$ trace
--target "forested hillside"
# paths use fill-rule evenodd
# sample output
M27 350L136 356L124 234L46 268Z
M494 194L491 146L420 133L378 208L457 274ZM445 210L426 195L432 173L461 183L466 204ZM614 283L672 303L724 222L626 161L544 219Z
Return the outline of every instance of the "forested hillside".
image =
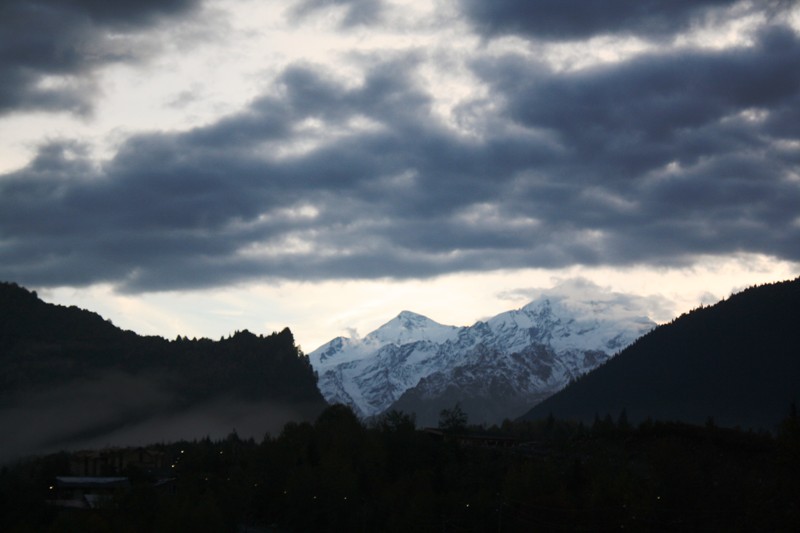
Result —
M800 399L800 278L794 280L750 288L710 307L697 309L653 330L608 362L534 408L522 418L529 419L543 418L552 413L555 417L587 421L609 413L616 417L624 410L630 419L637 422L649 418L700 423L710 420L719 425L773 430L792 403Z
M230 431L236 423L273 414L283 423L295 417L302 419L315 416L325 404L316 386L316 378L306 356L299 351L289 328L264 337L244 331L219 340L178 338L171 341L158 337L144 337L118 328L98 315L81 309L48 304L40 300L36 294L13 284L1 283L0 290L0 421L5 432L16 436L7 440L0 455L13 455L89 439L95 439L158 421L157 427L150 427L149 439L159 441L158 427L186 425L187 437L191 437L193 418L210 417ZM198 431L215 431L196 425ZM181 436L167 433L162 438ZM181 416L191 412L191 420Z

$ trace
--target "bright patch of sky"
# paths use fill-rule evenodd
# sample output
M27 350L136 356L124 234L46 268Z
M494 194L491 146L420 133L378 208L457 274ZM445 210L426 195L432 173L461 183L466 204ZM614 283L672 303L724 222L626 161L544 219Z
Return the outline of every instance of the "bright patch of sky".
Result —
M559 270L531 269L448 275L426 280L395 281L391 280L259 283L208 290L125 295L116 294L110 285L98 285L82 289L60 288L40 291L40 297L50 302L89 308L112 320L117 326L144 334L153 334L173 338L177 336L219 338L244 329L264 334L290 327L303 350L309 352L338 336L363 337L407 308L444 325L467 326L505 311L520 308L541 295L542 290L555 288L577 300L574 279L585 280L595 285L596 293L615 292L649 297L652 304L647 315L661 324L700 305L710 305L752 285L790 279L800 275L797 264L775 261L768 257L751 255L727 258L708 257L695 265L684 268L571 268Z

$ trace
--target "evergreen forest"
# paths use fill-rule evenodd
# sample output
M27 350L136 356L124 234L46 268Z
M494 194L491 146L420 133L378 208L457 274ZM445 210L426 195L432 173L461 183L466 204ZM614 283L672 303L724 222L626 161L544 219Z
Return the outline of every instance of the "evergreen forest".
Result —
M446 414L439 429L416 429L412 417L396 411L365 425L345 405L327 407L314 422L288 423L278 436L267 435L259 442L231 433L227 438L158 445L171 457L175 490L166 494L155 488L156 473L131 468L121 473L131 479L131 488L106 506L92 510L61 509L46 503L55 476L68 474L69 454L63 453L24 460L3 468L0 474L0 531L82 532L358 531L603 531L625 529L659 531L790 531L800 520L800 419L793 407L775 434L717 427L710 421L705 425L647 421L631 426L624 412L599 418L587 427L554 419L508 422L491 428L462 427L460 415Z

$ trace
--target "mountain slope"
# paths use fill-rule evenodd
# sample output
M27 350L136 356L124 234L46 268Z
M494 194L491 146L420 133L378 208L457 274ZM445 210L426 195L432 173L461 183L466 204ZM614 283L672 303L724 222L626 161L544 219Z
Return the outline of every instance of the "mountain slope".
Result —
M102 445L127 438L137 441L154 442L167 439L194 438L235 429L255 431L259 439L269 429L276 431L280 420L312 417L326 405L316 386L314 373L307 359L297 348L289 329L264 337L244 331L221 341L177 339L172 341L121 330L94 313L76 308L43 303L36 295L12 283L0 283L0 423L7 437L0 447L0 458L101 439Z
M800 400L800 278L794 280L751 288L713 306L696 310L650 332L609 362L530 410L523 419L543 418L552 413L555 417L591 421L596 414L617 416L624 408L630 421L639 421L648 417L702 423L710 417L719 425L772 429L786 413L791 403Z
M372 416L393 408L416 413L418 424L435 424L440 409L461 401L472 422L496 422L523 412L527 407L560 389L572 379L595 367L655 325L645 317L626 310L614 300L601 300L585 303L574 301L556 294L549 294L517 310L506 312L468 327L444 326L422 316L405 312L362 339L337 338L310 353L311 364L319 374L319 388L328 401L349 404L360 416Z

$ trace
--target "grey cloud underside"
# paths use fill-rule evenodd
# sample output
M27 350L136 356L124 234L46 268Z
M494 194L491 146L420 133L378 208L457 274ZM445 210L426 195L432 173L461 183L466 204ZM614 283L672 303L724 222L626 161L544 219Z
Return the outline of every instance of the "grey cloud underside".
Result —
M600 35L636 36L650 40L667 40L693 27L726 20L732 15L735 8L739 17L744 12L757 12L776 19L792 5L793 0L615 0L597 1L575 0L497 0L489 2L481 0L460 0L460 4L467 17L481 34L489 37L512 34L548 41L564 41L590 38Z
M100 66L118 62L133 61L147 55L140 42L135 48L126 44L119 36L143 30L168 17L188 13L198 4L198 0L147 0L143 1L65 0L4 0L0 6L0 115L16 111L32 111L67 112L84 115L91 112L92 97L97 90L93 75ZM48 83L55 78L56 83Z
M301 0L291 10L291 14L294 19L298 20L332 7L343 9L343 15L340 24L342 27L347 28L374 23L380 20L384 10L383 2L379 0Z
M791 30L777 25L763 30L753 47L712 51L688 50L641 56L629 61L565 73L514 55L472 63L473 71L490 86L490 99L501 111L484 112L486 102L472 102L458 108L456 119L479 125L480 136L461 135L434 115L431 97L414 81L418 58L394 59L373 66L361 86L346 86L312 65L291 65L265 94L239 113L205 127L179 133L142 134L127 140L112 160L97 164L75 143L55 142L41 147L37 158L22 170L0 177L0 277L33 286L109 282L128 292L211 286L252 279L404 278L499 268L641 263L681 265L701 253L757 252L800 261L800 182L797 175L800 134L800 40Z

